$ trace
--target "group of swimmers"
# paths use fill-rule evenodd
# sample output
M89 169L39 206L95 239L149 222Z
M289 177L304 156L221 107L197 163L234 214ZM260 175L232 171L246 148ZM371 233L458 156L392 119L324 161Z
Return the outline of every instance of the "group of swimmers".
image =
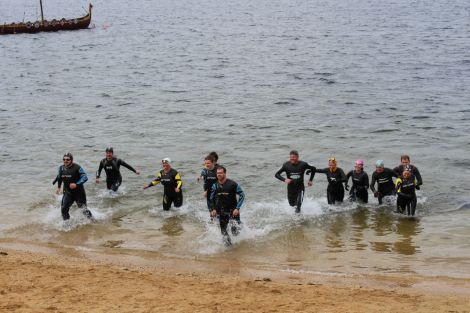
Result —
M349 197L350 201L360 201L364 203L368 203L368 189L370 188L376 198L378 198L378 203L382 204L384 197L397 195L397 211L401 213L405 213L409 216L414 216L417 202L416 194L423 182L418 168L410 164L410 157L407 155L401 155L401 164L393 169L385 168L383 159L376 162L376 169L372 175L372 179L370 185L368 175L364 170L364 160L356 160L354 170L349 171L346 176L342 169L338 167L336 158L330 158L328 161L328 168L318 169L307 163L299 160L299 153L295 150L290 151L290 159L276 172L275 177L281 181L287 184L287 197L290 205L294 207L296 212L300 212L301 207L305 190L304 181L304 174L310 174L308 186L312 186L315 173L322 173L326 175L328 183L327 192L327 198L328 204L333 204L344 201L344 190L349 191ZM350 178L352 178L352 186L350 189L348 183ZM281 176L282 173L286 173L286 177ZM396 178L395 183L392 178ZM377 189L374 187L377 183Z
M364 161L359 159L355 163L355 168L346 175L342 169L337 166L336 158L330 158L328 168L319 169L299 159L299 153L295 150L291 150L288 160L275 174L276 178L287 184L287 196L289 204L294 207L296 213L300 213L305 190L304 175L310 175L307 186L312 186L315 173L324 173L328 179L327 198L329 205L344 201L344 190L349 191L349 200L356 201L368 202L368 187L381 204L385 196L397 195L397 211L401 213L406 212L410 216L414 216L416 207L416 191L423 183L418 169L410 163L409 155L402 155L400 165L393 169L385 168L382 160L377 161L370 185L368 175L363 169ZM230 246L231 240L227 229L230 223L232 235L237 235L240 228L240 210L245 198L245 194L238 183L228 178L226 168L218 163L218 156L216 152L211 152L204 159L204 168L197 180L203 180L203 189L211 219L218 217L221 230L225 243ZM70 207L75 202L86 217L93 219L92 213L88 210L84 185L88 178L84 169L79 165L73 162L73 156L70 152L63 155L63 162L53 183L58 183L57 194L59 194L63 184L63 196L61 204L61 212L64 220L68 220ZM145 185L144 189L160 184L163 184L163 210L170 210L171 206L180 207L183 203L183 184L180 173L172 167L170 158L163 158L162 163L162 168L151 182ZM96 175L96 183L100 183L101 171L105 170L107 189L116 192L122 183L122 177L120 173L120 165L139 175L141 173L122 160L114 156L114 151L111 147L105 149L106 157L101 160ZM348 179L352 177L352 186L349 190ZM284 172L286 177L282 176Z

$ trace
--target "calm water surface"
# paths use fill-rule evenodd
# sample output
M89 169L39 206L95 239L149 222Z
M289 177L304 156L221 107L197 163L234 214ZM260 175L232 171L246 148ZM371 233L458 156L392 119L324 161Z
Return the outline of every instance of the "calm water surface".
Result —
M142 251L154 251L183 258L230 259L267 268L300 271L354 273L412 273L470 277L470 138L470 2L461 0L414 1L396 0L382 2L363 0L191 1L109 1L95 0L92 29L74 32L43 33L0 37L0 187L0 236L57 243L68 246L98 250L116 241L119 247ZM371 174L376 159L384 159L387 167L396 166L402 153L408 153L421 172L425 182L419 194L418 217L414 222L393 213L393 205L377 206L374 198L366 207L348 203L334 207L326 205L326 177L318 174L314 188L308 189L302 215L296 216L285 200L285 186L274 179L274 173L287 158L289 149L299 149L302 158L318 167L326 167L329 156L335 156L344 170L351 170L356 158L366 159L366 171ZM241 213L245 228L231 249L223 247L217 225L209 224L201 185L195 182L206 152L217 150L229 176L240 183L248 196ZM65 151L71 151L91 177L86 186L90 207L99 222L91 225L75 209L69 225L60 220L60 199L53 195L52 182ZM162 189L141 190L159 168L161 158L170 156L185 181L185 206L167 213L161 210ZM92 179L107 146L113 146L117 155L142 171L141 178L123 168L124 185L117 195L109 195ZM0 23L37 19L37 2L5 0L0 5ZM84 16L85 1L44 0L46 19Z

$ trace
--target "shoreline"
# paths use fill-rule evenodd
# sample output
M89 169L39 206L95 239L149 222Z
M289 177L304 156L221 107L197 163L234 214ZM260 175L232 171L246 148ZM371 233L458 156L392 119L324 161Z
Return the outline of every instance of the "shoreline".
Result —
M470 280L445 277L429 277L405 275L370 275L314 273L299 273L280 271L270 271L233 262L213 262L177 259L155 253L136 255L110 248L100 252L61 247L53 244L45 244L0 238L0 261L2 265L0 272L0 311L21 312L99 312L103 311L150 312L158 311L197 312L239 311L280 312L309 311L334 312L425 312L470 312Z

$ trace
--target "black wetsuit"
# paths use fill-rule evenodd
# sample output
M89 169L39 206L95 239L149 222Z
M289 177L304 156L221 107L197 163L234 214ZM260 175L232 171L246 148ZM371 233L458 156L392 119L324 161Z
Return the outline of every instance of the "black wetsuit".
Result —
M122 177L120 173L120 166L125 167L135 173L137 173L135 169L119 158L114 157L110 160L104 158L100 163L99 168L96 174L96 178L99 179L102 171L104 169L106 173L106 177L107 189L110 189L116 192L120 186L122 182Z
M404 173L405 168L409 167L411 170L412 178L415 179L417 184L416 183L415 189L419 191L420 187L423 183L421 175L417 167L413 165L410 164L406 166L404 165L400 165L396 167L393 170L400 176L398 177L402 177L403 171ZM416 196L413 201L414 201L414 204L413 204L416 208L417 203L415 202L417 201Z
M410 216L415 216L416 205L417 203L415 190L418 183L414 176L410 180L406 180L403 178L399 178L396 180L397 200L397 212L404 213L406 207L407 215Z
M401 178L404 171L406 167L410 168L412 176L412 178L415 178L417 182L417 186L421 186L423 183L421 175L417 167L413 165L409 164L410 165L400 165L394 168L393 171Z
M335 204L335 202L343 202L344 198L344 190L343 183L347 183L347 180L343 170L341 168L337 168L334 172L330 172L330 168L326 168L322 169L317 169L316 172L326 174L328 182L327 192L327 196L328 204Z
M285 171L287 178L293 181L287 185L287 195L290 206L296 206L296 213L300 212L301 206L302 205L305 188L304 183L304 176L307 171L311 171L309 181L313 180L315 174L316 168L303 161L299 161L297 164L293 164L289 161L284 163L282 167L276 172L275 177L282 181L287 180L281 174Z
M229 223L230 219L232 219L238 224L240 224L240 214L233 216L234 209L240 210L245 198L245 195L239 184L232 180L227 179L225 183L221 184L218 182L214 183L212 187L210 197L212 208L216 210L219 217L221 232L227 245L231 245L231 241L227 231L227 227ZM233 235L238 235L238 226L233 225L231 230Z
M364 202L364 203L368 203L368 197L369 179L367 173L362 170L359 174L355 170L351 170L346 176L346 186L351 176L352 178L352 184L353 184L349 193L351 201L356 201L357 198Z
M171 208L172 202L174 205L174 207L180 207L183 203L183 194L181 177L179 173L174 169L170 169L168 173L165 173L163 169L158 173L157 177L148 185L148 187L156 185L160 183L164 186L164 192L162 206L163 204L163 210L167 211ZM181 190L177 193L174 188L178 188Z
M395 195L396 192L394 183L393 182L393 177L398 177L398 174L392 170L388 168L384 168L384 171L380 174L375 171L372 175L371 183L370 188L373 193L378 193L377 196L379 204L382 204L383 197L388 196ZM376 191L375 186L374 186L377 181L378 186Z
M63 196L61 206L61 210L62 216L64 220L70 219L69 210L74 201L76 202L78 207L83 210L83 214L89 218L93 217L91 213L87 208L87 203L85 190L83 185L88 179L86 173L80 165L73 163L70 167L66 167L62 165L59 167L58 174L55 181L52 183L58 182L58 187L60 188L63 182ZM77 187L75 189L71 189L70 186L71 183L75 183Z
M204 191L208 193L206 198L208 210L211 211L212 207L210 198L210 194L212 189L213 184L217 182L217 166L218 168L217 164L212 170L206 169L201 170L201 175L203 178L204 183L203 186Z

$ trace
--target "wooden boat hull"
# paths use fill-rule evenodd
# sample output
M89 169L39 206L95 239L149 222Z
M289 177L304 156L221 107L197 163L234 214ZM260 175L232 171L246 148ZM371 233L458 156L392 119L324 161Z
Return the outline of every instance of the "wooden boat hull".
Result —
M42 23L41 21L22 23L16 23L6 24L0 25L0 35L12 34L27 33L49 32L53 32L63 30L75 30L88 28L91 21L92 6L90 3L88 14L82 17L78 18L71 19L51 20L52 21L45 20Z

